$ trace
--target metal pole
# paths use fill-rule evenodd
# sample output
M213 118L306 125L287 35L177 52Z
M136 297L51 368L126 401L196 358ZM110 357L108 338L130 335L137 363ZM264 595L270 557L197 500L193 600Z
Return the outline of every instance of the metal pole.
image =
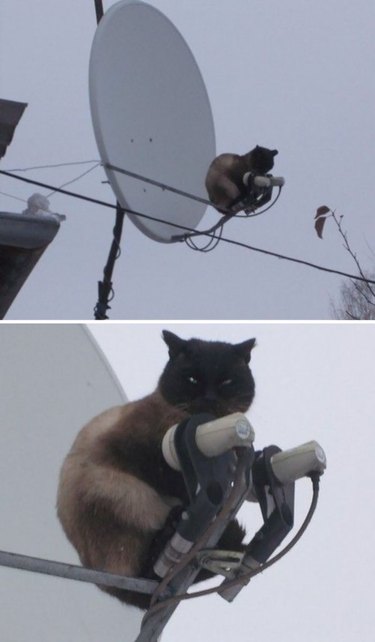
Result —
M113 297L112 276L115 262L120 253L120 244L125 213L118 201L116 202L116 219L113 231L113 239L106 265L104 269L103 280L98 282L98 301L94 310L94 315L96 320L104 320L108 319L106 312L110 307L109 302ZM96 13L97 25L104 15L103 4L102 0L94 0Z
M160 582L157 581L138 578L127 577L116 574L86 568L75 565L43 559L15 553L0 551L0 566L55 576L63 578L114 587L122 589L133 590L141 593L152 594Z
M146 613L143 619L140 633L134 642L157 642L158 639L169 620L179 604L178 600L174 601L165 606L160 605L160 608L152 609ZM199 572L199 568L192 566L181 573L182 580L177 580L178 590L175 595L181 594L181 595L185 594Z
M95 2L95 6L97 23L98 25L100 21L104 14L103 5L102 0L94 0Z

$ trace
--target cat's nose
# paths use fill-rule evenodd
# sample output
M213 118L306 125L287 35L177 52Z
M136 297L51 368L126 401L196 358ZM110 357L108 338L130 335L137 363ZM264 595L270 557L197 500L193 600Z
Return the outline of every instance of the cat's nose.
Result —
M216 414L217 398L214 396L210 397L206 395L202 396L202 397L195 399L192 404L192 408L193 412L211 412Z
M208 401L214 401L218 399L217 394L215 390L213 389L208 389L205 391L204 398Z

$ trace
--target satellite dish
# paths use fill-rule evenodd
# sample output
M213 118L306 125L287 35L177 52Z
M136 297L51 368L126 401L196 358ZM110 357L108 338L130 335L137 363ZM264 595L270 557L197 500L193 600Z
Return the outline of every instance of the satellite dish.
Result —
M187 44L172 23L157 9L137 0L123 0L110 8L100 22L93 41L89 70L90 101L93 126L99 151L111 186L121 206L189 228L196 228L208 206L109 169L106 165L116 166L203 198L207 198L204 183L207 168L216 154L213 118L205 85L195 60ZM171 242L171 237L184 231L166 224L128 214L135 225L150 238L162 242Z
M60 467L78 431L88 420L108 407L126 402L125 394L103 354L86 328L77 324L3 324L0 329L0 384L4 403L0 404L0 474L2 522L0 541L1 550L79 565L78 556L65 536L56 515L56 494ZM142 612L117 602L91 585L0 566L0 599L3 610L0 625L0 638L12 640L46 640L52 637L55 642L70 640L87 640L98 642L108 638L109 622L112 639L133 642L139 630Z

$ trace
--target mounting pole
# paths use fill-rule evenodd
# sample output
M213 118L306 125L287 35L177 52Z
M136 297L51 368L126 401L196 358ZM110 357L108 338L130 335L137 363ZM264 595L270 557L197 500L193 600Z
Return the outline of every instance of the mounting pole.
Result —
M98 282L98 301L94 310L94 315L96 320L104 320L108 319L106 312L110 308L109 301L113 298L112 277L115 262L120 254L120 244L125 213L120 204L117 200L116 218L113 230L113 239L108 258L103 273L103 280ZM95 4L96 17L98 25L104 14L103 4L102 0L94 0Z
M96 320L104 320L109 319L105 312L110 308L109 301L113 298L112 277L115 261L119 257L120 251L120 243L122 232L125 212L117 201L116 218L115 225L113 229L113 239L107 261L103 273L103 280L98 282L98 300L94 311Z
M98 25L104 14L103 5L103 4L102 0L94 0L95 2L95 6L97 23Z

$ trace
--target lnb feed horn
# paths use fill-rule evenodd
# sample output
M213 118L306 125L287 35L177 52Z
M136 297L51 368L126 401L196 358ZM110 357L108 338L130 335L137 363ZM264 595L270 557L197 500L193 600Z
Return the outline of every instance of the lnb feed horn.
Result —
M253 428L247 418L241 413L233 413L233 414L207 422L198 426L196 432L196 444L199 450L207 457L214 457L219 455L236 447L251 447L255 437L255 433ZM178 426L174 425L168 430L163 439L162 446L162 453L167 463L176 470L181 470L181 467L175 445L175 434Z
M297 447L279 452L272 456L270 462L273 473L279 482L283 484L293 482L314 472L322 474L326 467L326 456L322 447L314 439Z

